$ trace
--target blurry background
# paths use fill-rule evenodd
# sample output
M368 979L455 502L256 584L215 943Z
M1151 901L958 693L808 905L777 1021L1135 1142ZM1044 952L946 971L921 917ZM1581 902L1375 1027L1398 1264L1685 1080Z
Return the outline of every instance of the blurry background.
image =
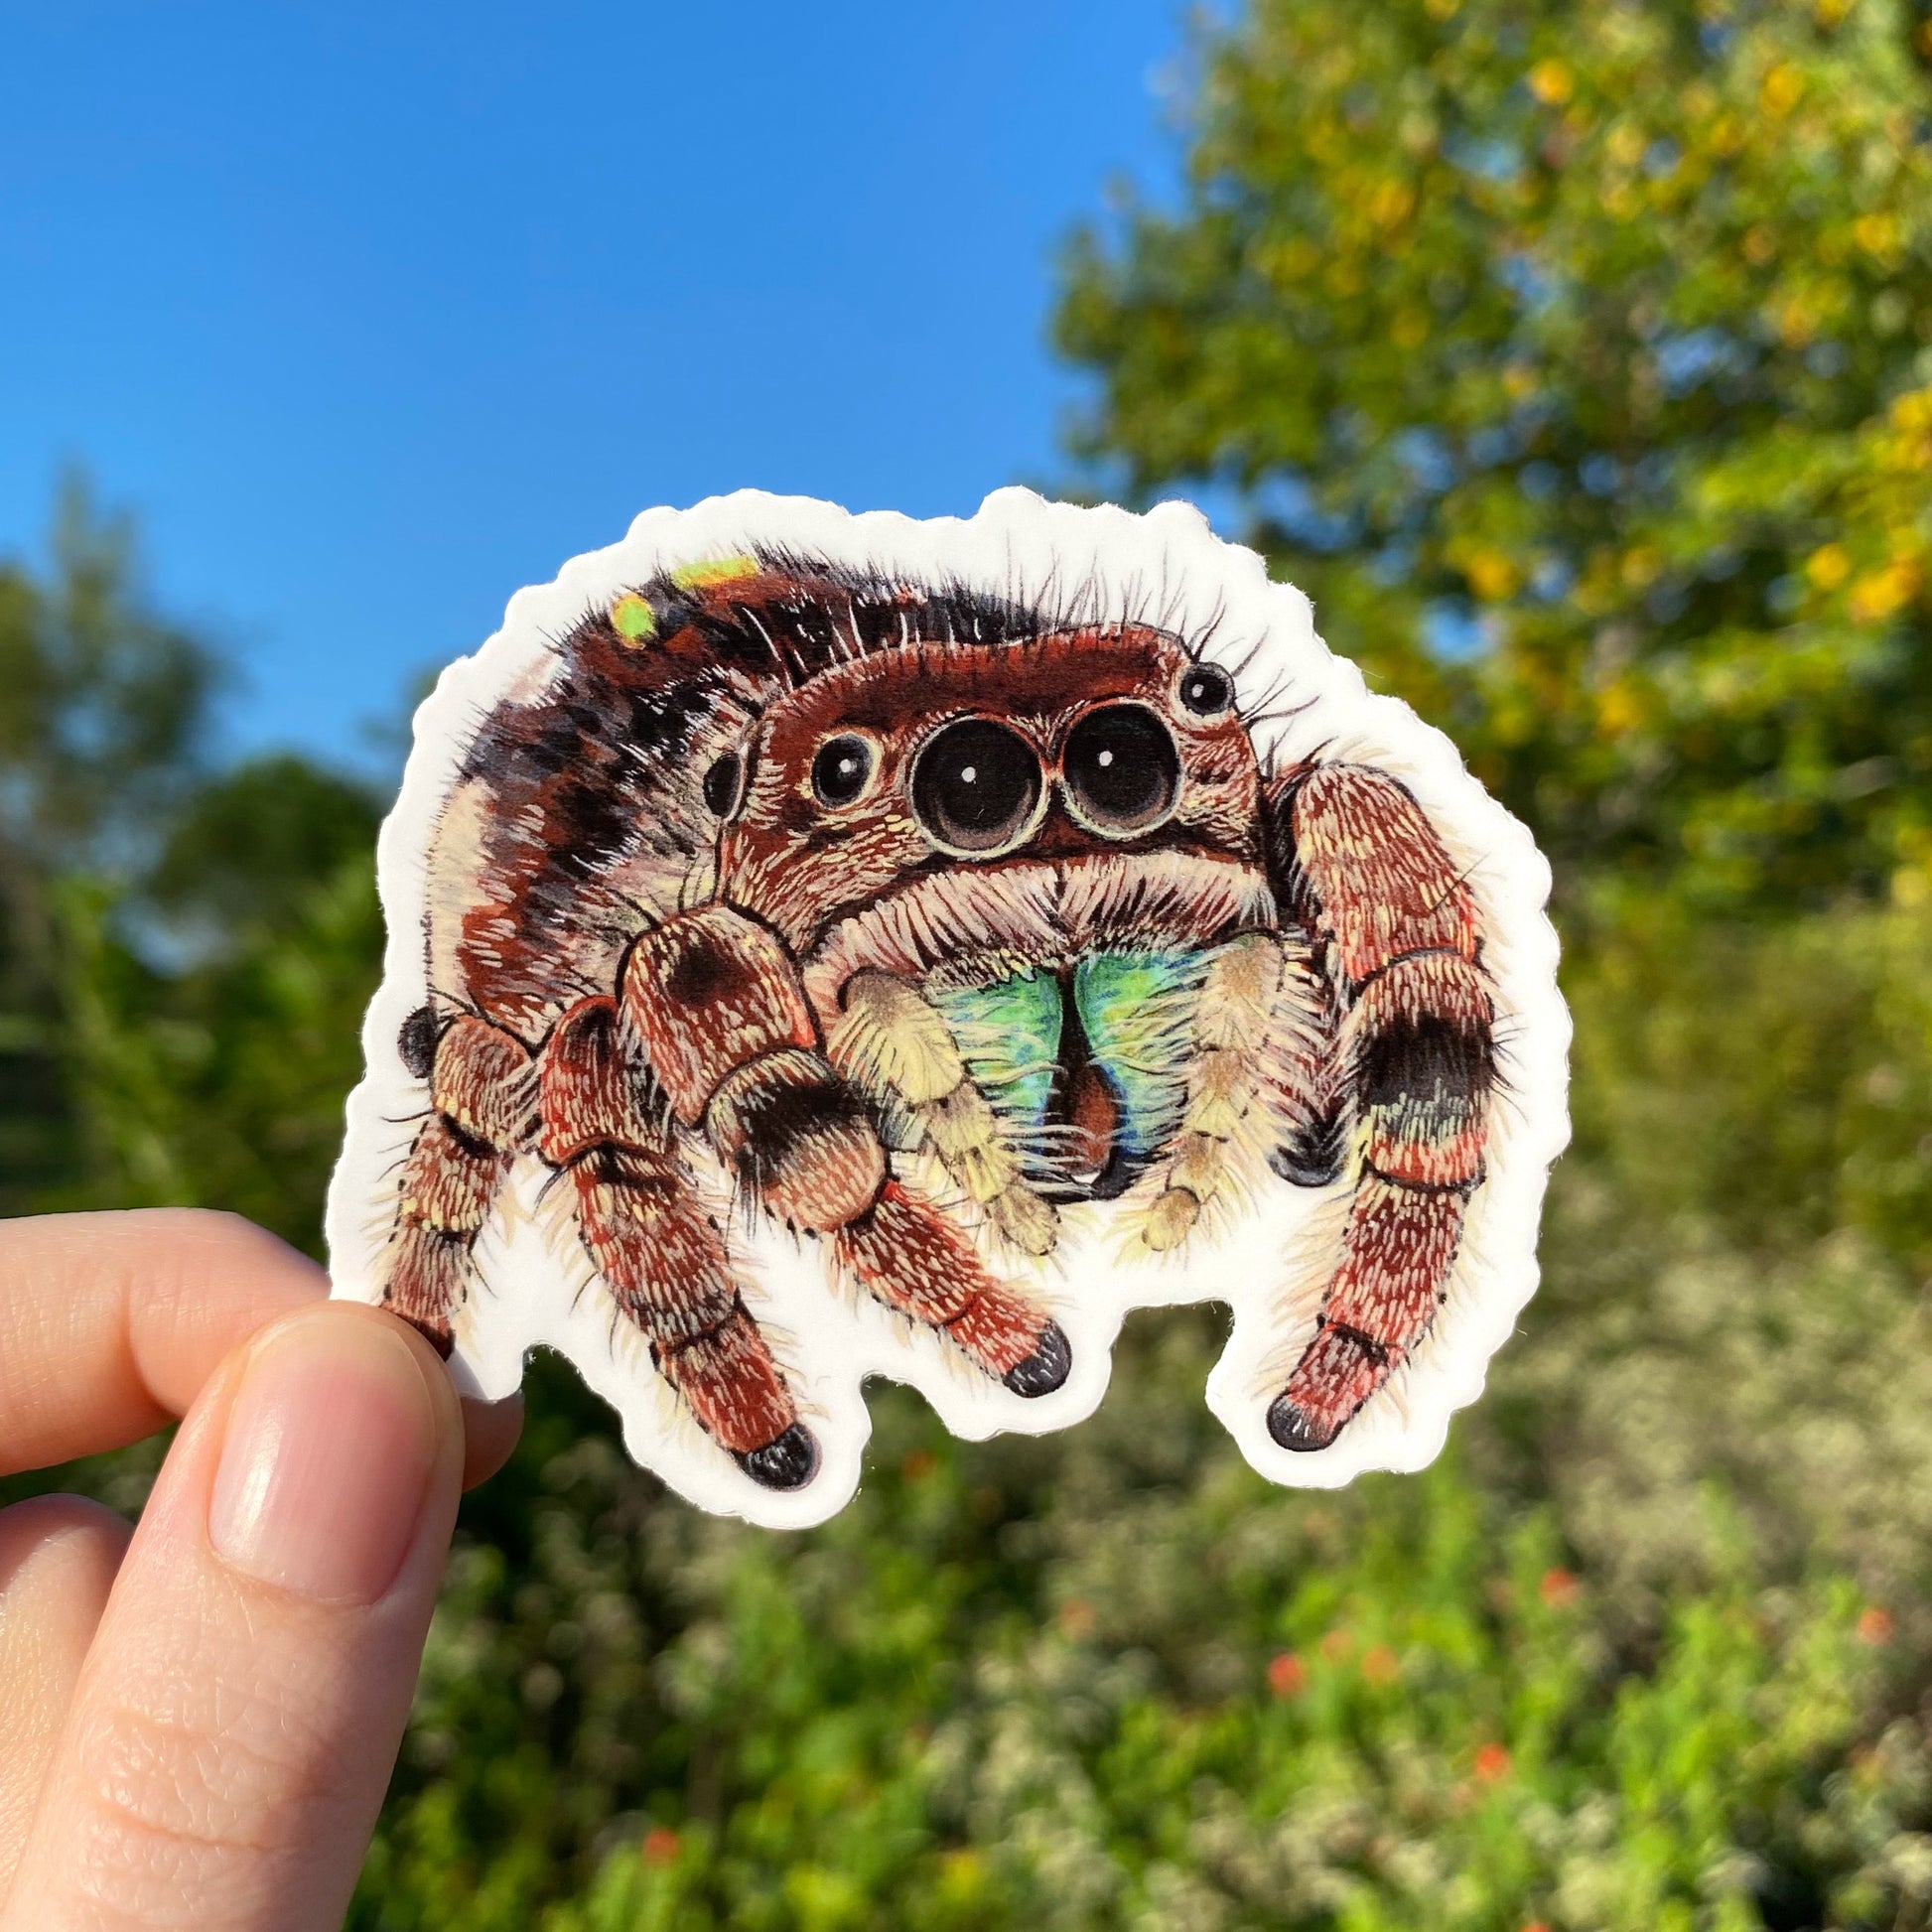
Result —
M1932 1259L1932 26L1915 0L1263 0L1191 26L1153 2L906 8L13 11L0 40L0 1194L6 1209L186 1200L239 1207L311 1248L379 941L368 851L414 680L490 629L507 592L621 532L634 508L751 482L936 514L1015 478L1136 502L1184 491L1314 595L1327 638L1445 727L1553 855L1577 1021L1577 1143L1555 1180L1542 1293L1436 1470L1304 1498L1253 1477L1200 1403L1218 1311L1137 1315L1101 1416L1059 1440L957 1445L905 1391L884 1390L862 1497L824 1530L782 1539L696 1516L634 1470L570 1374L539 1364L517 1459L470 1504L411 1731L355 1911L361 1928L1915 1928L1932 1922L1932 1374L1923 1298ZM138 1506L154 1448L47 1477Z
M75 461L144 519L158 596L220 640L247 673L246 699L222 713L235 746L300 743L336 757L356 751L358 722L399 713L408 679L489 634L511 590L618 536L646 501L685 502L752 483L927 515L970 511L990 487L1055 469L1055 404L1068 390L1042 340L1055 240L1115 172L1160 181L1173 175L1152 91L1177 48L1172 0L946 0L946 4L559 4L157 8L78 2L0 14L0 541L39 538L55 470Z

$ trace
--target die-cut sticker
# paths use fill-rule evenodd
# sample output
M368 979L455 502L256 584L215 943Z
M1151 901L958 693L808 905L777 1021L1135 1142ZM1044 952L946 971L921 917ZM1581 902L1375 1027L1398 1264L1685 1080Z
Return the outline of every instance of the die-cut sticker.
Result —
M1069 1426L1099 1404L1121 1320L1133 1307L1217 1300L1234 1319L1206 1398L1255 1467L1281 1482L1321 1486L1430 1460L1535 1286L1535 1234L1548 1166L1564 1143L1567 1038L1542 856L1444 739L1321 645L1308 601L1178 502L1143 514L1056 504L1010 488L969 519L917 520L750 491L639 517L624 540L514 596L499 633L447 671L416 716L414 749L378 853L389 943L328 1216L337 1294L393 1308L439 1345L466 1393L507 1396L532 1346L559 1348L621 1413L630 1453L699 1505L781 1527L835 1514L860 1480L870 1374L911 1382L962 1437Z

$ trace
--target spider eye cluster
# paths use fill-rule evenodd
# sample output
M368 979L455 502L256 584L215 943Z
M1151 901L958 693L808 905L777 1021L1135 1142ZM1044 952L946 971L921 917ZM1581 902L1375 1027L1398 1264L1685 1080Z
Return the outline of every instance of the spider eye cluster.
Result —
M1115 699L1080 714L1056 749L1030 737L1002 718L970 715L941 724L918 748L904 782L912 816L933 846L960 857L987 857L1010 851L1033 835L1045 815L1049 789L1077 823L1108 838L1131 838L1169 819L1181 795L1182 763L1179 742L1160 707L1136 700ZM877 775L879 755L872 737L848 728L820 743L809 766L810 790L821 806L836 810L865 796ZM1195 660L1184 665L1171 688L1177 707L1197 718L1215 718L1234 705L1233 680L1219 665Z

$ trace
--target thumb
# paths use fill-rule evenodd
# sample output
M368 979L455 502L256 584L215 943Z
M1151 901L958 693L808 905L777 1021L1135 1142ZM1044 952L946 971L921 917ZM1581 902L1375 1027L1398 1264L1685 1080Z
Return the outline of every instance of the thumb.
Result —
M299 1311L260 1332L215 1374L181 1430L123 1563L76 1689L1 1924L9 1932L74 1927L192 1925L200 1932L279 1932L340 1926L394 1762L453 1523L465 1451L461 1408L440 1361L405 1325L374 1310L329 1303Z

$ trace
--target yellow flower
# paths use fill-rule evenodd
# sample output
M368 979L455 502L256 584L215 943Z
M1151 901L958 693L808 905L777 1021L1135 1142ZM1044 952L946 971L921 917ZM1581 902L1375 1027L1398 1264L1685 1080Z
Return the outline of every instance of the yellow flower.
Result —
M1298 283L1309 278L1319 265L1321 258L1319 250L1306 238L1298 236L1285 242L1268 246L1259 252L1258 261L1264 272L1279 285Z
M1407 183L1389 178L1378 185L1369 199L1369 211L1373 220L1383 227L1393 227L1408 217L1415 205L1415 194Z
M1911 432L1932 428L1932 389L1920 388L1902 393L1892 403L1890 413L1893 424L1902 431Z
M1610 134L1607 144L1611 158L1622 167L1633 167L1641 157L1647 144L1646 135L1640 127L1629 121L1620 121Z
M1484 602L1499 602L1511 595L1517 583L1517 573L1511 560L1502 552L1490 549L1481 549L1468 554L1461 562L1462 572L1477 597Z
M1872 255L1885 255L1894 251L1898 243L1898 225L1894 216L1887 212L1873 211L1859 217L1854 224L1854 236L1862 248Z
M1802 346L1812 339L1816 329L1815 317L1803 299L1795 296L1782 302L1769 305L1768 314L1778 330L1781 341L1788 346Z
M1603 691L1598 701L1598 727L1604 736L1613 738L1625 735L1642 723L1642 706L1634 688L1627 680L1619 680Z
M1659 573L1661 561L1656 550L1648 545L1638 545L1628 551L1622 559L1621 575L1625 584L1633 589L1642 590L1654 582Z
M1759 98L1762 109L1772 117L1782 117L1796 104L1804 90L1804 78L1799 69L1791 63L1780 63L1767 72L1760 88Z
M1573 77L1563 61L1548 57L1531 69L1527 77L1530 90L1539 101L1546 105L1560 105L1570 98L1574 89Z
M1932 875L1928 875L1921 862L1916 865L1908 864L1893 875L1891 886L1894 902L1904 909L1917 909L1932 901Z
M1848 609L1854 621L1863 623L1879 623L1891 617L1909 600L1917 586L1917 570L1909 563L1901 560L1867 574L1857 581L1848 597Z
M1844 582L1851 569L1851 559L1844 545L1837 543L1828 543L1812 554L1806 565L1806 573L1813 586L1823 592L1830 592Z

